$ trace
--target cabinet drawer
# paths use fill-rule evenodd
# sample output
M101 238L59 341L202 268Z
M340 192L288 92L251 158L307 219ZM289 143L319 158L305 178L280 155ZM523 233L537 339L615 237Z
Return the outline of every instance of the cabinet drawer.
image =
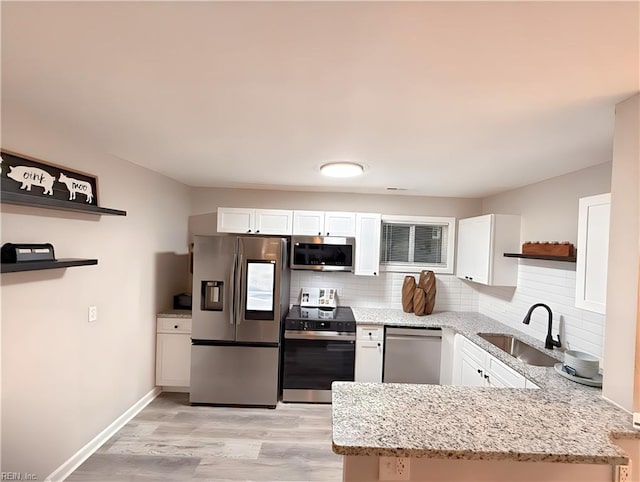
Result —
M384 337L384 326L363 325L357 327L357 340L378 341L382 341Z
M479 363L484 366L485 362L486 351L481 348L470 341L466 338L463 338L462 349L464 353L475 360Z
M488 356L488 360L487 371L490 377L498 377L507 386L513 388L525 388L526 381L525 377L504 364L492 356Z
M192 318L157 318L157 333L185 333L190 334L192 327Z

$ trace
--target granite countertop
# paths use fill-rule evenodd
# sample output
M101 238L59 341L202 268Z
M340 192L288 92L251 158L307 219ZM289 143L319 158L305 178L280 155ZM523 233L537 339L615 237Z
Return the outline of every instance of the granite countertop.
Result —
M462 459L608 464L626 464L629 458L611 440L640 438L640 432L633 428L631 415L602 398L600 389L577 384L558 375L553 368L528 366L477 336L479 332L507 333L512 334L560 360L561 352L544 349L542 342L478 313L442 312L420 317L394 309L366 309L352 307L357 324L374 324L390 326L450 328L466 337L538 385L540 389L509 389L384 383L334 382L332 387L333 407L333 451L345 455L399 456Z
M171 309L157 313L157 317L168 318L188 318L188 319L192 318L192 310L176 309Z

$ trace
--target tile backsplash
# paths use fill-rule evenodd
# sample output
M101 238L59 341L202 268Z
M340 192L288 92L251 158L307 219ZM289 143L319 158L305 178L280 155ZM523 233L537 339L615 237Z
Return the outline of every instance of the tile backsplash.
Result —
M462 280L453 275L437 275L435 311L475 311L502 322L543 341L547 331L547 311L540 308L534 311L530 324L525 326L522 321L529 307L535 303L542 302L550 306L553 312L553 333L555 338L559 328L564 348L581 350L602 358L605 316L575 307L575 285L576 281L575 264L544 261L520 260L517 288L489 287ZM340 305L376 308L401 308L401 289L406 273L383 272L377 277L356 276L351 273L341 273L302 271L292 271L290 299L290 304L298 304L301 287L337 288Z
M291 274L291 289L290 304L299 304L299 295L301 287L317 287L338 288L339 304L349 306L379 308L402 308L401 297L402 284L407 273L394 273L384 272L375 277L356 276L352 273L346 273L318 272L293 270ZM436 275L436 298L435 311L478 311L478 296L472 287L464 283L458 278L452 275ZM418 279L417 272L414 278Z
M547 304L553 312L553 334L555 339L559 329L562 342L564 348L588 352L602 359L605 316L600 314L580 309L575 307L575 289L576 279L575 264L544 261L536 261L520 260L517 288L505 288L478 286L478 311L496 320L511 326L540 340L545 340L548 323L548 312L542 308L535 309L529 326L521 323L531 305L540 302Z

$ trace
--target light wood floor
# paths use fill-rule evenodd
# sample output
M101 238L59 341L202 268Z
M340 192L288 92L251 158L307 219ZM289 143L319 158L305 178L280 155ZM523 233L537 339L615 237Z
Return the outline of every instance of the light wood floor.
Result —
M189 406L187 394L163 393L151 403L65 480L86 482L141 481L340 481L342 477L342 458L331 451L331 406L310 404L278 404L277 409L266 409Z

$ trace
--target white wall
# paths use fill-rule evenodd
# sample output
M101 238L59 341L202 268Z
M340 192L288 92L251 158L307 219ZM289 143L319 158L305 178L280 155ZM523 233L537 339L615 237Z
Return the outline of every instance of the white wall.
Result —
M640 94L616 105L615 131L614 135L612 185L607 305L606 314L607 318L605 356L608 376L604 377L603 395L628 410L633 410L634 374L639 365L634 365L636 358L636 324L638 293L639 228L640 142L640 124L639 120L640 106ZM636 400L636 411L640 410L640 400Z
M520 260L513 260L519 263L517 288L505 288L474 286L479 295L478 308L480 312L542 340L546 337L548 316L546 310L540 309L536 310L529 326L523 324L522 320L530 306L538 301L548 304L554 313L553 331L554 335L560 330L563 346L591 353L599 357L603 356L603 337L605 317L599 314L575 308L575 263ZM569 241L575 245L577 241L578 200L582 197L609 192L611 185L611 162L599 165L487 198L483 200L483 213L518 214L522 216L521 231L521 241Z
M99 179L99 205L128 211L127 217L86 215L18 206L2 205L2 242L52 242L58 257L98 258L98 266L3 274L1 278L2 350L2 470L35 473L41 481L154 387L155 331L155 313L171 305L171 295L187 289L187 221L190 209L189 191L187 187L162 176L106 154L84 149L71 133L52 132L54 126L40 127L33 120L3 113L2 137L3 148L97 175ZM89 305L98 306L98 322L90 324L86 320Z

